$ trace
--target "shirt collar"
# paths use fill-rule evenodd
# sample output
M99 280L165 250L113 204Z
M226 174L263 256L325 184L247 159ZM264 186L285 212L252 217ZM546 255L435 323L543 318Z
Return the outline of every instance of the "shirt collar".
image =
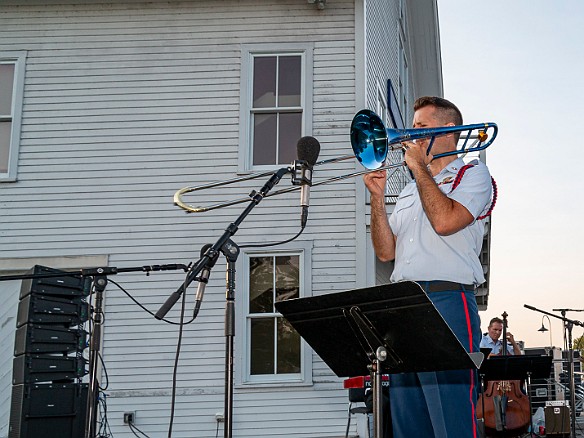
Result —
M459 157L451 162L447 165L445 167L440 173L444 172L448 172L452 173L457 174L461 167L462 167L466 164L465 163L463 159Z
M466 164L463 159L459 157L446 165L434 178L437 181L443 179L452 175L457 175L459 170Z

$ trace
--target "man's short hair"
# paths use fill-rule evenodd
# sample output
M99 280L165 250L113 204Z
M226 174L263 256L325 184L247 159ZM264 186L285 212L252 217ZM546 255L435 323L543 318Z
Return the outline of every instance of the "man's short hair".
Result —
M491 319L489 323L489 327L492 326L493 323L498 323L503 324L503 320L502 319L498 317L495 317Z
M437 110L441 121L445 124L450 123L454 123L454 125L463 125L463 119L462 114L456 105L449 101L440 97L428 96L424 96L417 99L414 103L414 111L427 106L434 106Z

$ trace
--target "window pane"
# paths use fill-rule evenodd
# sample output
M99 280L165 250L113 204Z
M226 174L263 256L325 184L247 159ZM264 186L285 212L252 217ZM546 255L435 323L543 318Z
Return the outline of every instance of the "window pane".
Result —
M278 256L276 259L276 302L299 297L299 256Z
M8 170L8 165L10 145L11 133L11 122L0 122L0 173L6 173Z
M278 83L279 93L278 107L300 106L301 102L301 56L281 56L279 59L279 79Z
M277 359L277 368L276 372L279 374L294 373L298 373L301 371L300 362L301 358L300 349L300 336L285 318L278 318L277 322L278 326Z
M276 164L276 145L277 119L277 115L272 113L273 114L255 114L253 119L254 123L253 144L253 165L263 165Z
M253 85L253 107L255 108L276 107L276 99L275 95L276 89L276 56L271 56L269 57L255 57L254 60Z
M289 164L297 158L297 152L296 147L302 131L302 113L280 113L279 145L278 164Z
M273 257L250 257L250 299L249 308L250 313L273 313Z
M0 115L7 116L12 116L12 97L14 78L14 64L0 64Z
M274 322L273 318L268 318L264 319L251 319L251 355L250 370L252 375L263 374L274 374Z

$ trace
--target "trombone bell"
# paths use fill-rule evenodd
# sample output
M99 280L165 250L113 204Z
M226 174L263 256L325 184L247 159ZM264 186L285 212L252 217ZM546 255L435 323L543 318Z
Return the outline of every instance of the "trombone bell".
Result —
M354 117L351 127L350 137L352 146L356 158L366 169L377 169L382 166L386 158L388 150L387 132L381 119L372 111L365 109L357 113Z
M353 151L357 160L367 169L374 170L382 167L386 159L389 148L392 145L419 139L433 139L438 136L468 131L467 136L462 136L464 143L460 149L435 155L434 159L445 156L480 151L487 148L494 140L498 131L497 125L493 123L486 123L469 125L449 126L435 128L399 129L386 128L377 114L370 110L365 109L358 112L353 118L350 135ZM475 129L477 132L476 141L467 147L468 140ZM490 141L487 132L488 128L492 130ZM430 154L430 148L426 153Z

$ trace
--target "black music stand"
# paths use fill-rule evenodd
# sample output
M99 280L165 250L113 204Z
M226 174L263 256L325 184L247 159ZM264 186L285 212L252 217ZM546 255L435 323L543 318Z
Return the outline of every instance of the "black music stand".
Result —
M380 438L382 433L381 404L381 373L394 374L408 372L420 372L478 368L484 356L480 352L468 354L421 287L415 282L408 281L313 297L301 298L278 302L274 306L281 313L338 377L347 377L373 374L373 409L375 437Z
M533 426L532 403L530 387L531 387L531 378L549 378L551 373L552 363L552 356L543 355L541 356L519 355L508 355L506 356L492 356L483 362L479 370L479 374L482 390L481 397L485 397L484 396L485 382L496 380L523 380L527 382L527 392L529 404L529 412L531 429L533 432ZM483 399L483 411L484 409L484 398ZM484 411L483 413L483 422L484 420Z

